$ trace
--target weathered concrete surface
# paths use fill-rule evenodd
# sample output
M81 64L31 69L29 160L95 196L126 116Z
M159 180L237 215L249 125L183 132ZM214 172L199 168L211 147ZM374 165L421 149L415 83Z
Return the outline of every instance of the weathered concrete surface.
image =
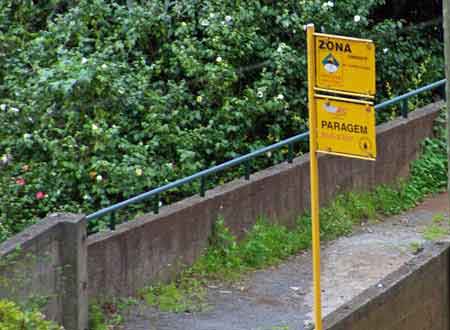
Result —
M329 330L353 329L358 330L386 329L411 330L448 329L449 306L448 302L449 254L443 247L426 246L417 258L411 243L424 243L423 231L431 222L435 213L448 212L448 194L443 194L430 199L412 211L402 215L358 227L353 235L323 244L322 253L322 276L324 315L329 315L325 322ZM307 251L274 268L255 272L242 282L232 287L210 288L208 302L211 309L204 312L185 314L162 313L142 305L130 312L125 325L125 330L295 330L302 329L311 320L313 300L312 294L311 255ZM431 262L429 256L445 255ZM374 298L374 302L368 306L367 301ZM357 320L371 320L363 324ZM411 278L411 273L418 269L414 274ZM395 287L388 292L390 286Z
M309 172L308 155L295 159L293 164L282 164L254 174L250 181L237 180L209 191L206 198L192 197L170 206L162 208L159 215L148 215L120 226L112 233L101 233L88 238L89 297L129 296L135 294L141 288L153 281L170 279L182 266L191 264L204 250L211 232L212 224L219 216L223 216L227 224L236 235L242 236L254 223L258 217L263 216L269 219L275 219L289 225L309 207ZM409 163L416 158L422 139L433 135L433 123L443 103L435 103L411 113L408 119L397 119L377 127L378 158L376 162L329 156L319 156L321 202L326 203L339 191L346 190L365 189L381 183L391 183L409 174Z
M68 330L85 330L88 326L87 266L86 221L84 215L66 214L53 214L10 239L0 245L0 298L7 298L16 301L27 301L30 297L46 298L48 302L45 308L45 313L47 317L60 323Z
M379 329L394 330L445 330L449 329L450 308L449 303L449 243L432 245L419 255L385 278L377 285L370 288L350 302L329 315L325 322L325 329L332 330L375 330Z

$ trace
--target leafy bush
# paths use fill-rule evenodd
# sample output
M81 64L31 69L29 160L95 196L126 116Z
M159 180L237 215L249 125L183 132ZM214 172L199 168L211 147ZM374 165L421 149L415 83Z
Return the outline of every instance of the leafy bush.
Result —
M43 314L37 311L24 311L20 309L20 307L13 302L7 300L1 299L0 302L0 329L5 330L63 330L63 328L50 321L45 320Z
M371 19L370 12L383 4L383 0L306 1L302 0L275 1L259 0L252 1L184 0L173 1L45 0L37 2L20 0L0 2L0 234L0 241L19 231L51 211L90 212L291 135L307 130L306 105L306 65L304 24L314 21L319 31L374 39L377 46L378 89L380 100L442 77L442 46L436 38L432 38L433 28L403 30L403 22L388 20L376 22ZM161 196L165 204L198 190L197 183ZM281 161L284 151L270 154L251 165L256 168ZM148 210L149 204L143 203L129 209L131 215ZM211 184L229 179L234 173L211 179ZM389 118L393 113L385 113L378 120Z

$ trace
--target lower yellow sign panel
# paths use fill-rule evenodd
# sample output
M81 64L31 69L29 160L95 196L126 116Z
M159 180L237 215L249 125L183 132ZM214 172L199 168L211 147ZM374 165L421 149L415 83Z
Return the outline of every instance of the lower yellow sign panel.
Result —
M317 125L317 131L318 151L350 157L376 160L376 140L375 113L373 105L351 101L337 100L325 97L316 97Z

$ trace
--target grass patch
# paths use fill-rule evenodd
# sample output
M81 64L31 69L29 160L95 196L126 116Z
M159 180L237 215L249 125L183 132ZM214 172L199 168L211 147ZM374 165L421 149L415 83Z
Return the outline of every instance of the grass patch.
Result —
M410 242L410 247L412 255L413 254L417 254L424 250L423 243L421 242L412 242L411 244Z
M436 224L440 224L444 222L445 218L445 215L441 213L438 213L434 215L432 219L432 222Z
M298 218L295 228L290 229L260 218L244 240L238 242L221 218L215 223L210 241L210 246L202 257L198 259L194 265L182 273L176 282L148 287L142 290L142 297L147 303L164 311L181 312L200 310L205 306L206 284L212 281L234 281L247 272L276 264L290 256L309 247L311 243L311 217L307 214ZM374 219L381 215L391 215L398 214L415 206L427 195L444 191L447 183L447 164L445 134L441 128L437 139L429 139L424 142L423 152L420 158L411 164L411 177L395 186L380 186L369 192L353 192L339 195L327 207L320 209L320 227L322 240L330 240L351 233L355 224L359 224L363 220ZM434 225L425 230L424 237L433 240L449 233L438 224L443 221L443 217L435 216ZM415 251L419 251L422 246L410 246Z
M205 302L206 294L206 289L203 282L191 277L185 275L181 278L182 280L178 282L173 282L167 285L161 284L152 286L146 289L141 292L141 297L148 305L157 307L164 312L194 312L204 310L208 307Z
M429 226L424 230L423 237L427 240L431 241L435 241L441 239L449 234L449 232L448 228L444 228L441 226L434 224L433 224Z
M123 314L130 306L138 304L138 301L132 298L124 299L114 299L101 302L94 302L89 305L89 330L105 330L122 329L121 325L123 324L124 320Z

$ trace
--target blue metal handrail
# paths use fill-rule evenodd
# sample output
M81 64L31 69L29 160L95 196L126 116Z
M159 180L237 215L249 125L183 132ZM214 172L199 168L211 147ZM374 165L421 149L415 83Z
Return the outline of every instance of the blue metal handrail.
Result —
M439 88L445 86L446 82L446 79L443 79L430 84L417 89L399 96L393 98L393 99L385 101L375 106L375 110L378 110L386 108L395 104L401 103L401 109L403 118L408 118L408 105L407 103L408 99L424 92Z
M275 150L288 145L288 162L292 164L293 158L293 144L308 138L310 132L304 132L274 144L265 147L245 155L236 158L221 164L194 174L141 194L126 200L100 210L88 215L87 220L93 220L131 205L151 198L155 198L154 210L155 214L159 212L159 196L160 194L172 189L194 181L200 179L200 195L205 196L205 182L207 177L211 175L231 167L245 163L246 166L245 177L248 181L250 178L250 160L271 151ZM407 100L412 97L424 92L429 91L444 86L447 80L443 79L415 90L381 103L375 106L375 110L379 110L402 102L402 114L406 119L408 115L408 107ZM111 230L115 228L115 220L113 216L110 225Z

